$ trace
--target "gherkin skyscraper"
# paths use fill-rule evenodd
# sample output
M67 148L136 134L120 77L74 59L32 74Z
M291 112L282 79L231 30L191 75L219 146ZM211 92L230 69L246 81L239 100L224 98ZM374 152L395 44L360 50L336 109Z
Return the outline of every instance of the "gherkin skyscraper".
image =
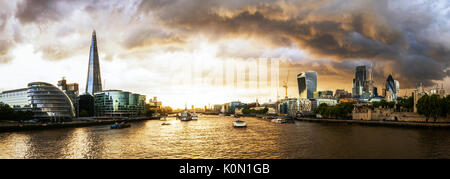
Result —
M86 86L86 93L93 94L102 91L102 87L100 69L98 53L97 47L96 34L95 29L92 34L91 45L90 49L89 62L87 79Z

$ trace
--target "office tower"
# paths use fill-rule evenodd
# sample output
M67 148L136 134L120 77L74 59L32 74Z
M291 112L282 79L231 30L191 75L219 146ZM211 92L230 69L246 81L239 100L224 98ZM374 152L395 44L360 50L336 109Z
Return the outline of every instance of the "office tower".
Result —
M397 98L397 84L393 78L392 75L389 75L386 81L385 93L386 95L385 97L387 101L395 101Z
M86 93L93 94L97 92L101 92L102 91L102 87L100 69L98 53L97 47L96 34L95 29L92 34L91 45L90 49L89 62L87 79L86 86Z
M305 99L310 99L314 98L314 92L318 91L317 90L317 73L312 71L308 72L303 72L297 75L297 79L299 92L299 97Z
M336 98L351 98L351 93L348 92L343 89L336 89L334 96Z
M373 87L372 94L373 92L373 97L377 97L378 96L378 92L377 87Z
M358 98L362 95L364 91L368 91L364 88L366 84L366 67L364 66L357 66L356 69L355 73L355 77L353 80L352 96L356 98Z

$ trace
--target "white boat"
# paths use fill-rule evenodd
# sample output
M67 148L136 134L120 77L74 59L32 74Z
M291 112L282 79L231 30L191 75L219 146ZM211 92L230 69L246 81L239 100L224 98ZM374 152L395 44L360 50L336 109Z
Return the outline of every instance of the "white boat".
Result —
M287 120L282 118L278 118L276 119L272 119L271 122L278 123L280 124L287 123Z
M233 122L233 126L236 127L247 127L247 125L245 121L237 120L238 121Z
M198 115L195 111L195 108L194 111L191 115L191 120L198 120Z
M198 120L198 116L195 112L193 115L192 113L191 120Z

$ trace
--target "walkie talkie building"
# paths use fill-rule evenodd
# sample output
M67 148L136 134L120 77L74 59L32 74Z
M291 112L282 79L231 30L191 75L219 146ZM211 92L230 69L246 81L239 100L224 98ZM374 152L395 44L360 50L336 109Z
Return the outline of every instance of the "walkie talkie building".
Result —
M310 99L314 98L314 92L318 91L317 90L317 73L312 71L308 72L303 72L297 75L297 79L299 92L299 97L303 99Z

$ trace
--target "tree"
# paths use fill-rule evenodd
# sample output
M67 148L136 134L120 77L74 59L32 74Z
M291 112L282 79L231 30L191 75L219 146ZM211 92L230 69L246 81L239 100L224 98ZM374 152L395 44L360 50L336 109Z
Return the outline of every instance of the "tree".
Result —
M13 120L14 116L14 111L9 105L5 104L0 104L0 120Z
M450 95L447 95L445 99L446 103L445 101L445 106L444 106L446 113L446 115L450 115Z
M328 105L325 103L323 103L319 105L318 108L315 109L315 113L318 114L322 115L324 117L328 117L327 113Z
M412 111L414 107L414 97L412 96L408 97L404 102L403 107L409 110L410 111Z
M373 102L372 104L374 108L377 108L382 105L381 104L380 102Z
M447 109L443 109L441 108L446 108L446 102L444 103L441 101L444 99L440 99L439 95L431 95L433 96L423 95L418 101L416 106L417 108L418 113L425 116L426 117L426 121L427 123L430 117L431 117L436 121L438 117L444 115L443 112Z
M14 115L14 120L20 122L32 119L33 115L33 112L29 110L21 111L23 110L17 110L19 111L15 111L13 117Z

